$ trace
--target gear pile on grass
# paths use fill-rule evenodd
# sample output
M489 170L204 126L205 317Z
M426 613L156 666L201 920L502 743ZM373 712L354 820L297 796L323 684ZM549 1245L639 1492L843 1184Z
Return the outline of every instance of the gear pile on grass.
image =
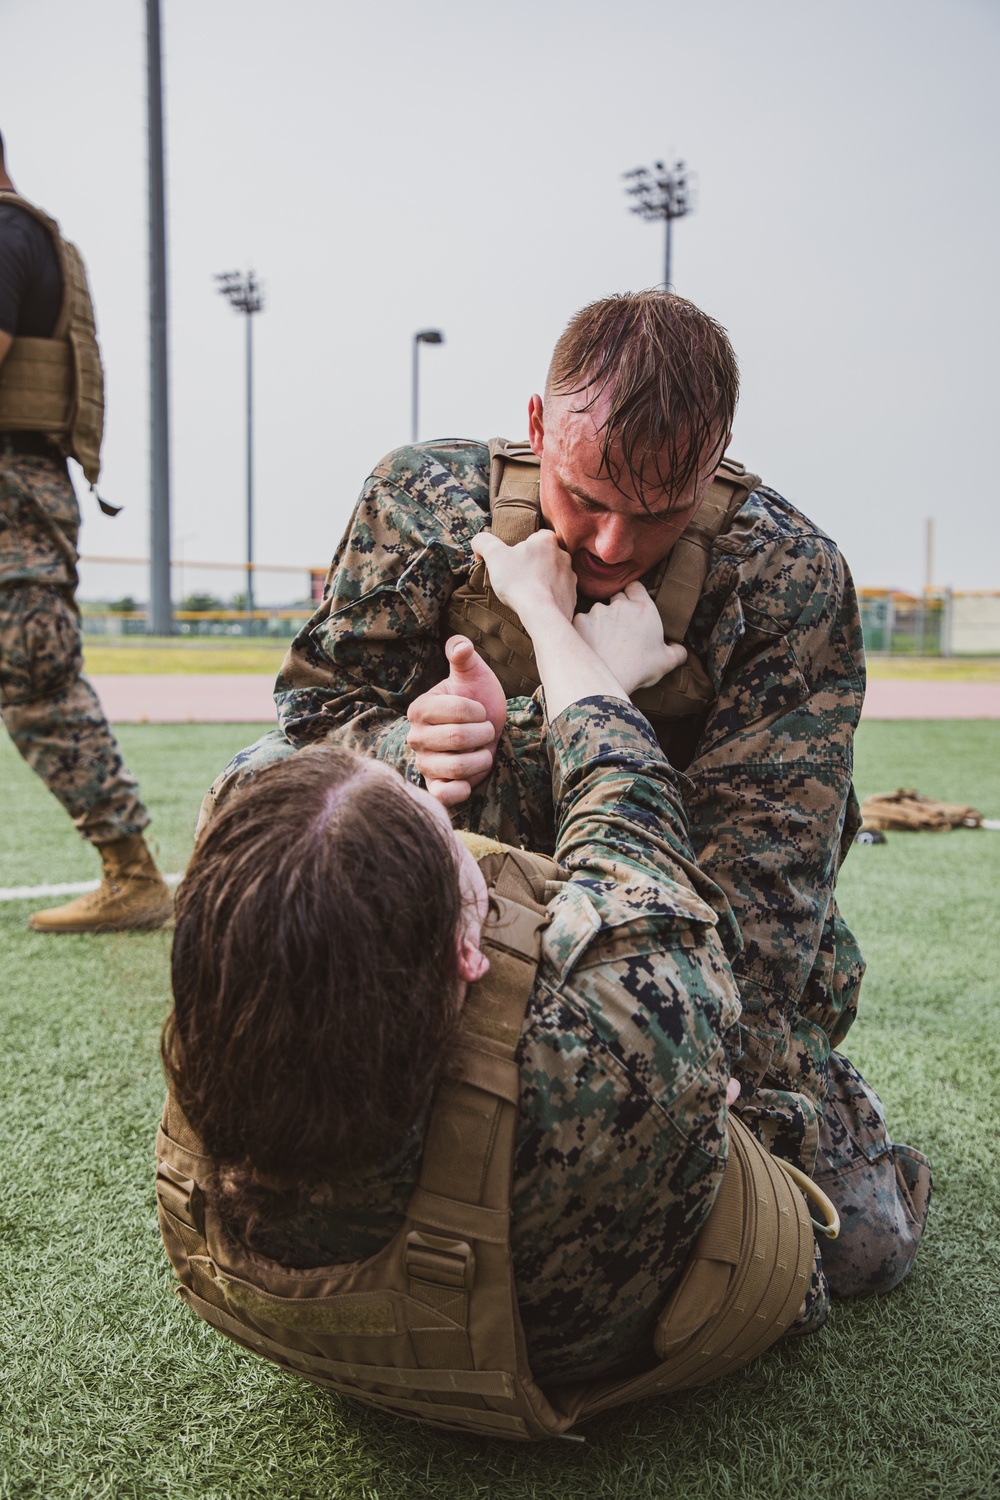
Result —
M937 831L959 827L978 828L983 826L983 814L970 805L945 803L924 796L914 789L899 788L895 792L870 796L861 804L862 830L870 832L891 830L904 831L928 830Z

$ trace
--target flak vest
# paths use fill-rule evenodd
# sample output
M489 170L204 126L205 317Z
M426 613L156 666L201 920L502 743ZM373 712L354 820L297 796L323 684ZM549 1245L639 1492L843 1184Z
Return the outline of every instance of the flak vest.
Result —
M448 1429L523 1440L557 1436L607 1407L708 1382L745 1365L781 1337L802 1304L813 1262L813 1225L802 1194L776 1160L729 1114L729 1159L716 1200L657 1324L646 1370L632 1376L538 1386L530 1370L516 1296L510 1238L513 1164L520 1092L515 1054L538 963L547 903L562 876L553 861L467 834L489 887L489 913L482 940L490 971L466 996L459 1036L436 1092L425 1140L419 1181L398 1231L387 1246L366 1262L306 1269L289 1268L243 1248L225 1228L213 1201L214 1164L170 1093L156 1141L158 1210L162 1237L185 1303L229 1338L307 1380L389 1412Z
M738 462L724 458L699 508L662 565L651 591L662 621L665 640L682 644L707 578L713 542L729 525L760 479ZM469 579L451 597L447 619L448 632L467 635L499 678L509 697L533 694L540 684L531 641L515 613L501 602L490 586L484 561L476 557ZM495 439L490 442L490 530L508 545L515 545L540 527L539 461L528 445ZM687 661L652 687L638 690L631 698L658 731L666 722L706 713L717 696L702 665L690 652Z
M50 234L57 254L63 289L62 302L53 334L47 338L16 336L0 369L0 452L4 430L41 434L64 456L76 458L92 487L99 477L104 417L104 383L93 308L84 263L76 247L62 237L57 222L16 192L1 190L0 204L13 204L36 218Z

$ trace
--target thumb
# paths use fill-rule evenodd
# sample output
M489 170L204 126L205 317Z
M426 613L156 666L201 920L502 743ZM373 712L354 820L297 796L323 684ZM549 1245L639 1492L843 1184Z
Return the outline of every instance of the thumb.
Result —
M473 642L461 634L449 638L445 645L445 654L451 668L452 677L465 675L475 668L477 656Z

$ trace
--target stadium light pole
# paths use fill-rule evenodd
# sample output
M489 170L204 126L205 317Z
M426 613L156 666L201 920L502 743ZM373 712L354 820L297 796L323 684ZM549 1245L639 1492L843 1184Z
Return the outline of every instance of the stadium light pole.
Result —
M156 635L172 634L169 441L166 250L162 90L159 0L146 0L147 59L149 248L150 405L150 603L146 632Z
M264 304L263 291L252 269L245 273L239 272L217 273L218 291L227 298L234 309L246 315L246 465L247 533L246 606L248 635L252 635L254 608L253 575L253 354L252 323L253 315L262 311Z
M413 341L412 396L412 432L411 437L413 445L417 443L419 427L419 348L421 344L441 345L444 341L443 333L436 329L425 329L415 333Z
M623 174L627 184L626 193L637 200L630 205L630 210L647 220L663 219L665 223L665 243L664 288L669 290L671 283L671 228L673 220L684 216L694 208L694 183L683 161L677 161L672 168L657 160L652 168L639 167Z

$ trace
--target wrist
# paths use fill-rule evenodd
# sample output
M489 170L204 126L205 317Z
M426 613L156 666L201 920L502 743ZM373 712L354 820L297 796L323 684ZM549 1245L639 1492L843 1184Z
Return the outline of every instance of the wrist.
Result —
M561 609L553 598L538 598L529 596L524 602L524 608L514 608L524 629L534 641L535 636L549 636L554 632L572 630L572 621Z

